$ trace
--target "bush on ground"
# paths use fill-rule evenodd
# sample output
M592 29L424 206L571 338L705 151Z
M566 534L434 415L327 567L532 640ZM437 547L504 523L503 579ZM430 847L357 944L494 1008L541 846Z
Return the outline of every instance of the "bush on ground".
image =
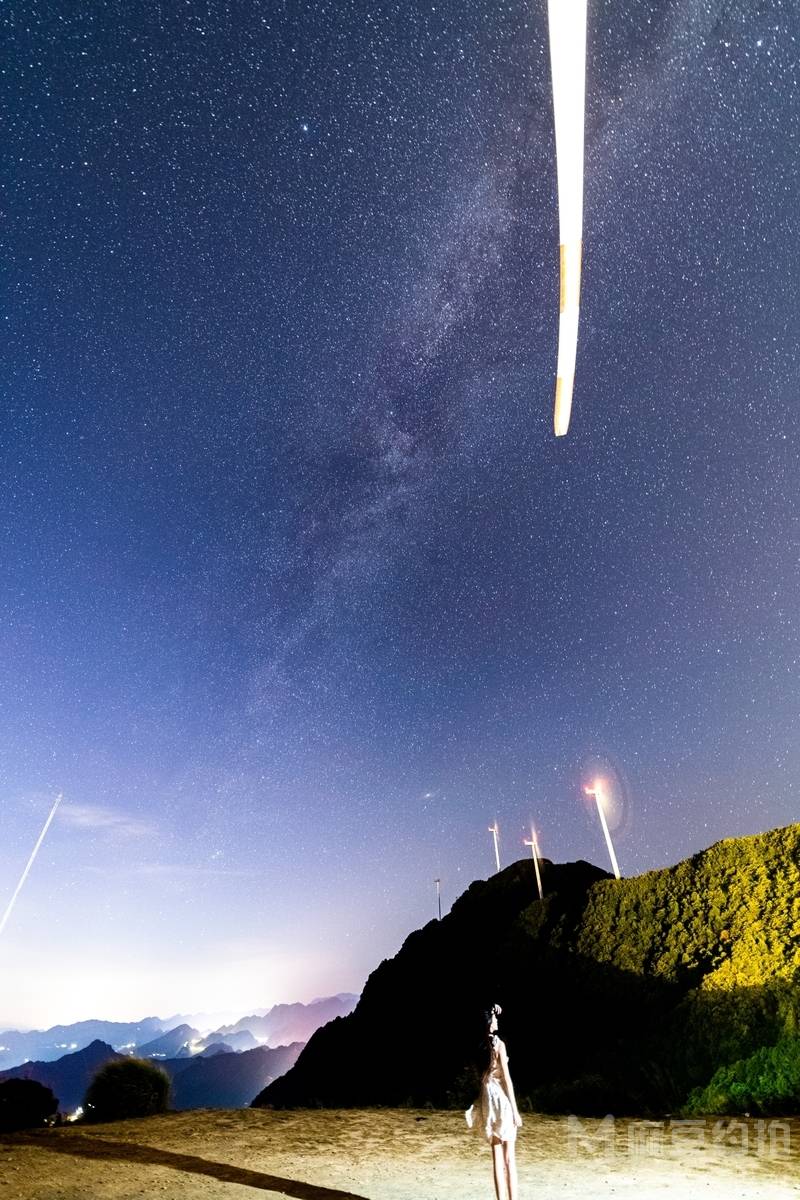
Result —
M164 1071L154 1063L143 1059L128 1058L123 1060L109 1062L100 1068L89 1085L84 1102L84 1119L93 1122L103 1122L163 1113L167 1110L170 1090L170 1080Z
M747 1058L722 1067L717 1070L706 1087L695 1089L690 1095L686 1107L687 1115L756 1113L763 1116L800 1114L800 1038L784 1038L774 1046L763 1047Z
M8 1132L44 1126L58 1109L58 1101L51 1089L34 1080L11 1078L0 1083L0 1132Z

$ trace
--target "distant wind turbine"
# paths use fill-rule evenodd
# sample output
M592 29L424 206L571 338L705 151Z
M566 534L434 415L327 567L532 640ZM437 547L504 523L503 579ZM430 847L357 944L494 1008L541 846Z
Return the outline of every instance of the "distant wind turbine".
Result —
M543 899L543 890L539 865L540 853L536 834L533 825L531 825L531 839L524 839L524 845L529 846L531 850L535 871L537 886L540 900Z
M497 872L499 873L500 869L499 848L498 838L499 832L497 821L495 820L494 824L489 827L489 832L491 832L493 836L493 841Z

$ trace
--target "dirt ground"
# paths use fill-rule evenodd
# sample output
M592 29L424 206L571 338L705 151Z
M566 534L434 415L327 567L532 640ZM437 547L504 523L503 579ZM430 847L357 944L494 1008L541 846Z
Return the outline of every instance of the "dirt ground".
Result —
M478 1131L469 1132L459 1112L386 1110L332 1111L200 1110L97 1126L75 1126L0 1137L0 1200L129 1200L162 1196L170 1200L242 1200L249 1194L296 1197L305 1200L494 1200L490 1152ZM785 1200L800 1196L800 1121L650 1122L595 1120L527 1115L517 1143L521 1200L657 1200L668 1197L672 1200Z

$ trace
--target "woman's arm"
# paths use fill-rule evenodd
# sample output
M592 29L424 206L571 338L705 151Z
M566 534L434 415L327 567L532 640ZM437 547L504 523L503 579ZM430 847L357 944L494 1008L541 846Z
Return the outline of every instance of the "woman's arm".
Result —
M498 1044L503 1084L507 1095L511 1103L516 1126L521 1126L522 1122L517 1106L513 1085L508 1068L508 1058L504 1043L502 1041Z

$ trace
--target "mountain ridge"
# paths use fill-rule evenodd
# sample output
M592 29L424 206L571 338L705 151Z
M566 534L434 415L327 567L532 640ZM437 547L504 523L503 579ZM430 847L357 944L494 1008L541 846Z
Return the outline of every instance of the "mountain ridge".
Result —
M247 1107L258 1092L292 1066L302 1049L303 1042L272 1048L260 1047L238 1053L231 1051L212 1055L153 1060L170 1078L170 1106L177 1110L199 1107ZM29 1062L0 1073L0 1082L15 1078L32 1079L51 1089L58 1100L60 1112L71 1113L81 1106L88 1086L95 1073L108 1062L124 1061L127 1056L118 1053L108 1044L96 1039L89 1046L54 1061Z
M299 1041L306 1042L317 1027L335 1016L351 1011L358 997L350 993L340 993L334 996L320 998L306 1004L299 1002L275 1005L260 1014L241 1018L233 1025L221 1026L203 1031L176 1018L165 1021L156 1017L149 1017L137 1022L117 1022L94 1019L32 1031L7 1030L0 1034L0 1070L7 1070L29 1061L46 1062L59 1060L65 1052L79 1051L98 1039L117 1050L146 1056L170 1053L176 1029L182 1028L186 1031L181 1041L194 1044L200 1050L216 1041L227 1041L235 1051L252 1049L265 1042L273 1048ZM247 1021L254 1023L258 1032L255 1037ZM274 1011L278 1015L274 1021L269 1016Z
M381 963L368 979L353 1013L321 1029L312 1037L292 1070L255 1098L254 1106L406 1104L468 1105L474 1097L480 1077L483 1008L496 1001L504 1007L500 1033L507 1039L517 1095L533 1108L578 1112L676 1111L693 1087L704 1084L721 1064L743 1058L800 1027L800 824L743 838L725 839L679 863L618 881L590 863L540 863L546 898L538 900L531 859L514 863L487 881L476 881L459 897L446 917L410 934L396 956Z
M59 1103L59 1111L71 1113L81 1105L88 1086L97 1070L108 1062L123 1061L126 1056L118 1053L108 1044L96 1039L86 1047L53 1061L30 1061L0 1073L0 1082L14 1078L31 1079L51 1089Z

